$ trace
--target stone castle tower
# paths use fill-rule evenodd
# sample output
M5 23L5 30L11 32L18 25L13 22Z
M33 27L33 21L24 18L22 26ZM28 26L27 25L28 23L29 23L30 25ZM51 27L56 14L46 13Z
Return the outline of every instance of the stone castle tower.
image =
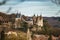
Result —
M37 24L36 23L36 17L34 13L33 20L33 25Z
M20 14L17 12L15 20L15 28L20 28L21 25L20 25L22 17L21 19L21 12Z
M33 25L37 25L40 30L43 26L43 19L42 15L38 16L37 14L37 18L34 14L33 19Z
M38 16L37 16L36 20L36 24L39 26L43 26L43 19L42 15Z

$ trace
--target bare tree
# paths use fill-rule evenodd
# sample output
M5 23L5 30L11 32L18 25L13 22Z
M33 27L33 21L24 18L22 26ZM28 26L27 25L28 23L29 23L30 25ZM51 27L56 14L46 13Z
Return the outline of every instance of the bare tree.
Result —
M51 0L52 2L58 5L60 5L60 0Z
M0 5L4 5L7 1L8 0L2 0L4 1L0 2Z
M12 8L13 7L9 7L7 11L8 14L11 10Z

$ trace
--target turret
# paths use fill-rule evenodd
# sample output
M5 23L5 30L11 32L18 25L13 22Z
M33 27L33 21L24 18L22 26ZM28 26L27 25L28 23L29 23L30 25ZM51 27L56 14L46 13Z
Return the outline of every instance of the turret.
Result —
M34 13L33 20L33 25L36 24L36 17Z
M16 18L20 18L21 17L21 13L18 13L17 11Z
M43 26L43 19L42 15L38 16L37 15L36 22L38 26Z
M43 18L41 14L40 16L40 20Z
M15 20L15 28L20 28L22 26L20 24L22 19L21 14L17 12Z

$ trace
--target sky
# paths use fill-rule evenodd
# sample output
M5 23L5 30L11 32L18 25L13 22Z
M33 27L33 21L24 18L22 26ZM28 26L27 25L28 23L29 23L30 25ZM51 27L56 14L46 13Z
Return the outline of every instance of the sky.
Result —
M55 4L56 3L52 3L51 0L9 0L5 3L7 4L1 5L0 6L0 12L3 12L9 14L15 13L16 14L18 10L18 13L20 13L27 16L33 16L35 14L36 15L49 16L47 17L56 16L60 16L60 6ZM11 7L11 9L9 13L7 13L7 12L10 7ZM1 3L3 0L0 0Z

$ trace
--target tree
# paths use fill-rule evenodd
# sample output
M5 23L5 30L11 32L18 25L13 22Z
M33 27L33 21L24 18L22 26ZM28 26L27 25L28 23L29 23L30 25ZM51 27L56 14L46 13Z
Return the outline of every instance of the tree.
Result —
M1 40L4 40L5 38L5 34L3 33L5 33L3 29L1 32Z
M23 21L22 21L20 25L22 26L20 27L23 27L25 32L26 32L28 27L28 23L27 23Z
M7 1L8 0L3 0L3 2L0 2L0 5L4 5Z
M2 23L2 21L0 21L0 26Z
M52 34L50 29L49 36L48 40L52 40Z
M60 0L51 0L52 2L58 5L60 5Z
M48 22L49 21L44 20L43 32L44 30L45 34L49 34L50 27L51 27Z

